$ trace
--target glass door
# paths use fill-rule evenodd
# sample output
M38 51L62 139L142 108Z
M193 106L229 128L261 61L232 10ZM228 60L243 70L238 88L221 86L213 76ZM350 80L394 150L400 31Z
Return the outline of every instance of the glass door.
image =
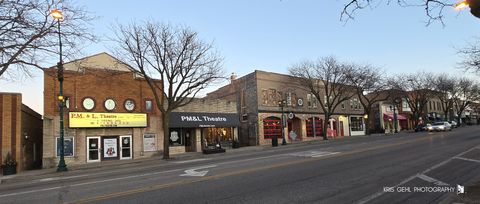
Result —
M100 160L100 137L87 137L87 162L99 162Z
M120 160L121 159L131 159L132 157L132 136L130 135L123 135L125 136L120 136L121 148Z

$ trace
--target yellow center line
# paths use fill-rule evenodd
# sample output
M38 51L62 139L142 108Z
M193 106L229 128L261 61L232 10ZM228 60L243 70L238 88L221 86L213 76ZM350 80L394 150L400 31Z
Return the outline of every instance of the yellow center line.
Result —
M193 180L184 180L171 183L154 185L146 187L135 189L99 196L82 199L76 201L66 202L67 204L72 203L86 203L110 199L114 198L123 197L130 195L152 191L189 184L205 181L224 178L226 177L233 176L250 173L258 171L267 170L299 164L314 161L337 157L345 156L350 155L381 149L392 147L399 146L406 144L432 139L436 137L440 137L440 135L434 135L425 137L404 141L372 147L356 150L320 157L292 161L276 164L265 166L257 167L226 173L216 175L208 176ZM442 134L441 137L445 137Z

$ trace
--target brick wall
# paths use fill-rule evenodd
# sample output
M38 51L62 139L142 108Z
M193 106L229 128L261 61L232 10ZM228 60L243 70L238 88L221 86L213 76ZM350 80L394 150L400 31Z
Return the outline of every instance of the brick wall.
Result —
M17 169L19 170L23 169L22 157L21 146L21 104L22 99L21 94L15 93L0 93L0 146L0 162L3 163L5 158L9 152L12 156L18 163Z

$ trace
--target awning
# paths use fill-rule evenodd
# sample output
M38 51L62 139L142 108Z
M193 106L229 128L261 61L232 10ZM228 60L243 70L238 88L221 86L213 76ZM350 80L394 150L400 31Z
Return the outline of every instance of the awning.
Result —
M394 117L394 114L392 113L384 113L383 115L383 119L385 120L392 119L393 121ZM397 120L407 120L407 117L403 115L399 114L397 114Z

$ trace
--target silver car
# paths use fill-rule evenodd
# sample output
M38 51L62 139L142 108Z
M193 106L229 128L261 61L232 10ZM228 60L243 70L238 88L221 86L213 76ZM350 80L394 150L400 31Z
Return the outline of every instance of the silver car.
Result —
M450 123L446 122L436 122L431 125L433 126L428 127L428 131L448 131L446 130L451 131L452 129Z

